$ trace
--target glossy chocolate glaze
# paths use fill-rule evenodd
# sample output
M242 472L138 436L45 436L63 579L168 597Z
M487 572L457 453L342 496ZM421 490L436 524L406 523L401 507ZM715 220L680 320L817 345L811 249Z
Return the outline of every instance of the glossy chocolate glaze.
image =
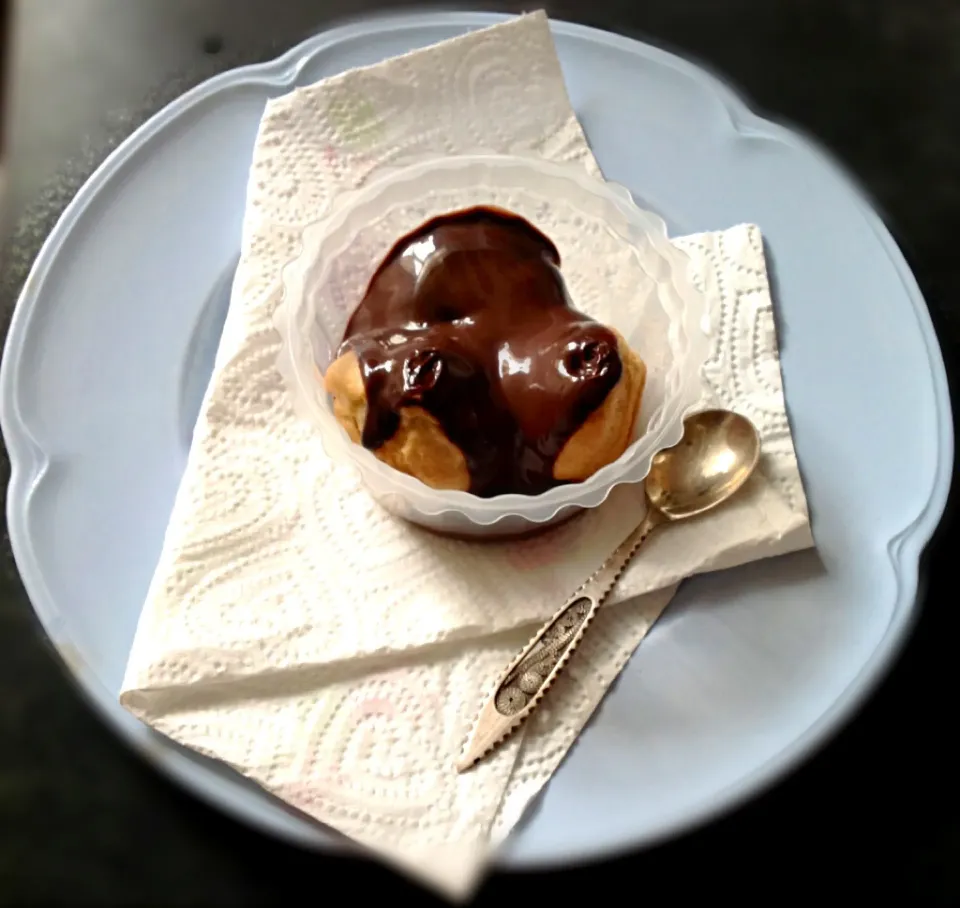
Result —
M493 208L473 208L435 218L400 240L380 265L347 326L341 351L352 349L358 356L365 386L368 409L361 442L374 450L396 433L401 407L418 406L430 413L466 458L473 494L484 497L507 493L538 494L560 483L553 477L553 464L566 442L605 399L621 376L622 366L615 335L571 306L559 268L560 255L552 242L522 218Z

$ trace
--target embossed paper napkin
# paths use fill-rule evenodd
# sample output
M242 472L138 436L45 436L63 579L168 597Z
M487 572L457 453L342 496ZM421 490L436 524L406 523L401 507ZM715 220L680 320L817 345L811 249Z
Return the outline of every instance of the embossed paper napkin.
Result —
M348 72L268 103L261 125L251 170L240 260L224 332L161 554L132 648L120 701L127 709L176 741L227 763L280 798L456 899L470 894L491 854L553 772L613 680L685 576L808 547L813 542L782 395L774 322L759 231L750 225L678 240L712 306L712 353L703 370L704 403L731 407L754 419L764 436L761 470L740 497L720 512L655 536L625 575L556 689L526 727L489 760L462 776L453 769L464 738L494 677L539 622L606 557L642 514L642 490L622 488L601 508L536 538L490 546L437 538L389 517L370 500L351 471L328 463L312 428L294 417L275 363L279 343L271 319L281 296L281 268L296 255L301 230L339 193L408 158L483 150L540 154L600 173L567 97L545 15L536 13L374 66Z

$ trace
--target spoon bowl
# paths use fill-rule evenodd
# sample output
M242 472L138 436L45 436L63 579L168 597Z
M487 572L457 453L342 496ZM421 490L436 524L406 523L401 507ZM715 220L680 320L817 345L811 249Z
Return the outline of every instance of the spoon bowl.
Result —
M760 439L752 422L739 414L723 410L708 410L693 415L684 422L684 434L676 446L659 452L654 458L644 487L650 506L669 520L680 520L701 514L720 504L740 489L755 469L760 455Z

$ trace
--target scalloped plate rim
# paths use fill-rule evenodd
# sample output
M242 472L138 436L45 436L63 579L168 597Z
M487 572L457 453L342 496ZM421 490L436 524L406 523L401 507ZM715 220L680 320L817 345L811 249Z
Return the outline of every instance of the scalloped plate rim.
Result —
M435 25L480 28L514 17L499 13L434 11L369 17L324 30L271 61L245 66L214 76L174 100L134 131L108 155L74 197L43 244L23 286L9 328L0 369L0 421L11 464L6 515L12 550L33 608L70 674L80 682L81 692L107 723L148 761L204 801L231 816L293 842L331 850L354 851L353 846L251 816L244 805L250 798L228 778L196 773L197 763L175 748L143 736L143 727L126 713L59 632L60 617L37 565L26 528L32 495L54 461L38 446L21 414L15 379L19 372L20 354L51 264L86 206L128 167L139 153L148 153L152 138L199 104L230 88L253 85L291 90L297 87L300 74L314 59L340 42L364 37L370 30L414 30ZM662 840L702 824L756 796L801 763L836 733L885 676L907 638L920 606L918 595L921 552L937 528L949 495L954 442L948 384L941 351L923 296L902 254L857 181L816 142L794 130L760 116L710 71L655 46L588 26L551 19L554 33L623 50L687 75L723 106L736 133L773 141L816 155L857 200L867 223L896 269L913 309L929 358L939 429L938 458L928 499L915 517L888 541L885 548L897 582L897 598L884 637L842 694L805 732L765 763L698 806L620 845L581 846L515 861L507 851L498 858L499 867L551 867L572 860L595 859Z

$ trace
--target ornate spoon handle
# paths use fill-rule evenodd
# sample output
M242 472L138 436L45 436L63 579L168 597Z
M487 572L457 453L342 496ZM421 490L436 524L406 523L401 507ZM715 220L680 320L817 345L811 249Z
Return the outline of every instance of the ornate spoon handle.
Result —
M492 694L481 708L457 767L460 772L469 769L494 750L530 716L582 640L590 623L614 586L620 575L651 531L665 519L661 513L649 506L644 520L624 540L601 566L534 635L530 642L509 664L499 678Z

